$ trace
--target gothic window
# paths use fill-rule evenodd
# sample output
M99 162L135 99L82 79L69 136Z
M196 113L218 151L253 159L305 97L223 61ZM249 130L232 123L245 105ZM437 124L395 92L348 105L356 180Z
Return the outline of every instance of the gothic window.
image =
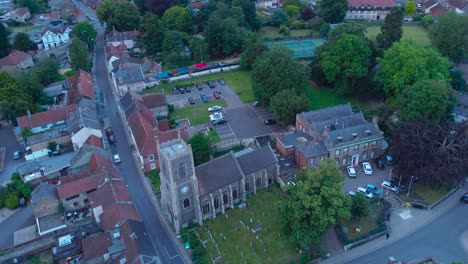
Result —
M209 213L210 213L210 208L209 203L210 202L206 201L203 203L202 210L203 214L205 215Z
M257 175L259 176L256 176L256 186L261 187L262 185L262 179L261 175Z
M186 173L185 162L184 164L183 162L179 164L179 168L178 169L179 173L179 177L182 178L186 177Z
M248 192L250 191L250 188L248 180L245 184L245 191Z
M183 202L184 208L189 208L191 204L190 201L190 199L189 198L185 198Z
M219 196L214 196L214 208L217 209L218 209L220 205L219 200Z
M238 193L237 189L233 189L232 193L233 192L232 196L233 194L233 198L235 201L238 197Z
M228 197L228 193L227 192L223 192L223 204L227 204L229 200Z

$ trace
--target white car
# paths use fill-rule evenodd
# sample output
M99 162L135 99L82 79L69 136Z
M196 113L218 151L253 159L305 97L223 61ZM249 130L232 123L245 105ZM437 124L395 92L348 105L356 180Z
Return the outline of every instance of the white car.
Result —
M354 167L353 166L349 166L348 165L347 170L349 177L354 177L352 178L356 177L356 171Z
M121 160L119 154L115 154L114 156L113 154L113 160L115 164L117 164L121 162Z
M356 194L356 192L352 191L348 191L347 194L352 197L354 197Z
M210 121L215 121L224 119L224 118L223 114L218 112L219 113L214 113L210 115Z
M372 168L370 163L368 162L363 162L362 164L365 175L372 175Z
M371 199L373 198L373 194L369 191L362 187L358 187L357 190L358 193L360 193L364 194L367 198Z
M216 106L209 107L208 110L210 112L220 111L222 108L221 106L215 105Z
M397 191L398 188L394 185L388 181L383 181L382 180L381 185L382 188L390 190L394 192L398 192Z

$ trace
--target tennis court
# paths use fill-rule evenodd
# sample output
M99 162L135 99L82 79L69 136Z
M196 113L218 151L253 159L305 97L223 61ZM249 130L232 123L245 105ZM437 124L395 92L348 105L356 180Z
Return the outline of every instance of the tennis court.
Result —
M284 46L290 50L293 51L293 56L298 58L311 57L314 55L314 51L316 47L321 45L326 41L323 39L305 39L301 40L292 40L272 42L267 42L267 46L271 48L271 47L280 45Z

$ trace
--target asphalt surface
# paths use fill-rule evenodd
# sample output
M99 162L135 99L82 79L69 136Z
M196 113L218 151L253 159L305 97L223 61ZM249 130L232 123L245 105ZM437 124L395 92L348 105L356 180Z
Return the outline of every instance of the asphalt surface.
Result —
M0 146L6 148L5 158L3 166L3 169L0 173L0 184L4 184L8 182L18 166L25 163L24 156L24 152L22 157L18 160L13 160L13 152L20 150L19 144L14 134L12 126L5 126L0 128Z
M0 241L0 249L7 248L13 246L14 240L14 233L16 231L35 224L35 219L34 221L32 206L30 205L23 208L19 208L15 213L11 215L0 224L0 234L2 234Z
M350 264L364 264L387 263L388 257L392 256L401 261L409 261L420 258L429 256L442 263L449 263L456 262L465 263L468 259L468 253L462 246L460 240L462 233L468 229L467 213L468 211L468 204L460 204L456 205L441 216L419 230L401 239L370 253L348 262Z
M101 29L98 33L96 45L96 53L95 70L94 74L98 87L104 91L108 113L110 113L109 118L114 131L114 135L116 139L116 144L111 149L113 154L118 153L122 161L117 167L125 179L133 201L145 224L148 233L155 249L163 264L164 263L184 263L176 247L170 238L170 234L165 230L161 219L154 207L149 196L145 190L142 180L138 175L138 169L134 162L131 149L124 131L127 127L122 123L122 119L117 115L118 107L112 92L112 87L109 81L106 69L106 62L104 50L104 34Z

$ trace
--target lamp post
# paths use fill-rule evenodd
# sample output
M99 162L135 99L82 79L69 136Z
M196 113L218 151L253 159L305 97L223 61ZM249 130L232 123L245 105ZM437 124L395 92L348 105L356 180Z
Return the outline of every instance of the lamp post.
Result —
M409 195L411 189L412 183L414 176L411 176L410 184L408 189L407 196L408 199Z
M184 243L185 250L186 249L190 249L190 245L189 236L188 230L187 233L180 235L179 235L176 237L181 239L182 239L182 240ZM183 235L187 235L187 242L185 242L183 241L182 236Z

